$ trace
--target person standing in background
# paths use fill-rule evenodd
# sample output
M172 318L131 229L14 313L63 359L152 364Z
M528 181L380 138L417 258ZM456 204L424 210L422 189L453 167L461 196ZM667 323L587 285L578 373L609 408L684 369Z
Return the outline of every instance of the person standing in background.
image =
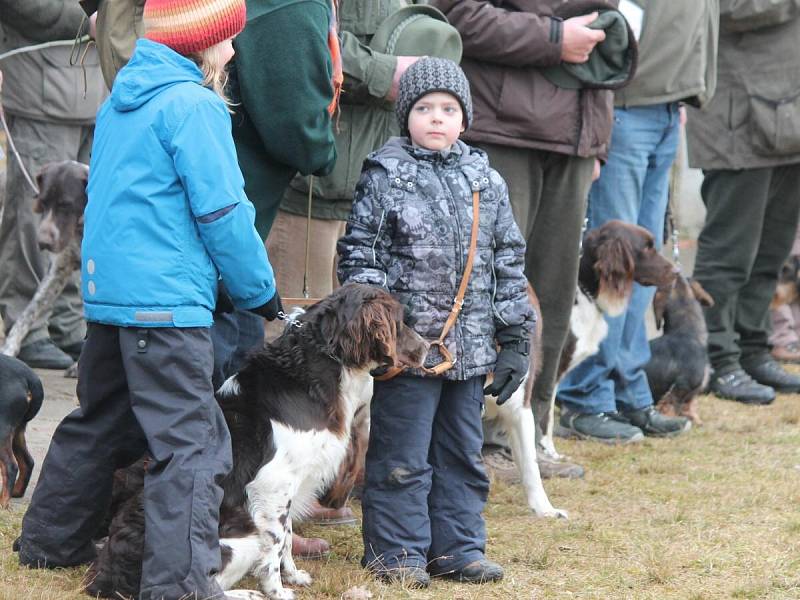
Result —
M778 392L800 392L800 377L784 370L771 355L768 340L770 303L776 288L778 274L793 245L800 210L800 8L796 0L720 0L719 72L716 96L703 110L689 108L688 143L690 165L705 170L701 193L707 211L705 223L699 237L694 277L715 300L714 307L703 308L709 333L708 343L709 357L713 371L709 387L716 396L750 404L770 404Z
M614 124L607 161L590 191L586 226L592 230L615 218L639 225L653 233L657 249L661 249L668 197L670 171L676 155L680 138L681 102L703 107L711 100L716 83L716 53L719 17L718 0L678 0L671 2L640 0L637 5L627 2L628 17L634 31L641 30L637 71L632 83L615 92ZM562 407L559 431L566 436L621 443L641 440L645 436L666 436L680 434L692 425L685 417L667 417L656 411L644 368L651 359L644 314L651 305L655 289L634 283L631 299L624 313L616 318L606 317L609 330L597 353L585 360L567 375L558 387L558 400Z
M5 78L2 101L11 135L27 172L34 178L43 165L53 161L73 160L88 164L96 112L106 93L100 71L97 52L89 47L80 64L71 64L70 57L76 35L88 32L88 26L79 5L71 0L0 0L0 53L45 42L64 42L37 50L17 54L0 61ZM0 315L8 332L31 300L50 263L50 254L39 249L37 235L40 216L33 212L35 193L14 158L7 159L7 175L4 216L0 228ZM36 321L23 341L18 357L32 367L58 369L69 368L80 353L86 329L79 289L79 274L76 270L55 303L53 310Z

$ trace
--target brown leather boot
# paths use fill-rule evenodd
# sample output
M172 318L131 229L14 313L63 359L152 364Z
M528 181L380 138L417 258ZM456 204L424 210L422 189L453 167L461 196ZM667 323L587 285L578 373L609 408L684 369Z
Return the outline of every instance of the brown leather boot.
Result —
M330 545L326 540L319 538L305 538L293 533L292 542L292 557L308 560L315 560L327 557L330 553Z
M324 507L315 501L312 505L310 515L303 521L317 525L348 525L352 526L356 525L357 520L353 512L348 506L344 506L338 509L333 509Z
M783 363L800 363L800 344L795 342L782 346L776 346L772 348L771 353L774 359Z

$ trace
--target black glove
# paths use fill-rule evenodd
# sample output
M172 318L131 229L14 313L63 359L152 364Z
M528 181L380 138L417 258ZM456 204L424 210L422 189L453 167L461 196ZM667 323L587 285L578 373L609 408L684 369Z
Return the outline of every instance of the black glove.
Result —
M252 312L261 316L267 320L272 321L278 317L278 315L284 311L280 296L276 290L275 294L273 296L268 302L263 305L249 309Z
M233 303L221 279L218 283L217 295L215 305L213 312L214 314L227 313L231 313L234 309Z
M501 405L510 398L525 378L530 365L530 347L528 338L522 326L511 326L497 332L497 340L501 345L494 371L494 381L483 390L485 395L497 396L497 404Z

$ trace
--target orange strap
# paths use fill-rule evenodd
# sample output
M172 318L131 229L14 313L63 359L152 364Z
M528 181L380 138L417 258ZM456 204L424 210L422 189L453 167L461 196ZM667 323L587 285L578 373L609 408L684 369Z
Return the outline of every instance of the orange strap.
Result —
M445 360L432 368L420 367L426 374L437 376L454 367L454 359L444 343L445 338L456 321L462 307L474 262L474 257L477 247L479 224L479 191L473 191L473 218L470 243L467 260L461 282L450 313L437 340L431 343L430 347L437 347ZM374 376L374 380L383 381L391 379L403 371L406 367L392 366L383 374Z

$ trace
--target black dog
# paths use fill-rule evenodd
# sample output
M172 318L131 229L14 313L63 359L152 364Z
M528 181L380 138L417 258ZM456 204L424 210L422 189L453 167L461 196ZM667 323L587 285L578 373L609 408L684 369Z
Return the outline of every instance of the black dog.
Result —
M714 300L696 281L679 276L671 290L658 289L654 301L657 324L660 328L663 322L664 335L650 342L651 358L645 369L656 406L661 413L672 416L681 415L690 418L694 424L702 424L695 405L695 397L707 386L710 370L707 352L708 333L701 306L713 306Z
M0 354L0 507L7 508L11 497L23 497L33 472L34 461L27 448L25 436L26 425L38 412L42 404L44 392L40 379L27 365L15 358Z

